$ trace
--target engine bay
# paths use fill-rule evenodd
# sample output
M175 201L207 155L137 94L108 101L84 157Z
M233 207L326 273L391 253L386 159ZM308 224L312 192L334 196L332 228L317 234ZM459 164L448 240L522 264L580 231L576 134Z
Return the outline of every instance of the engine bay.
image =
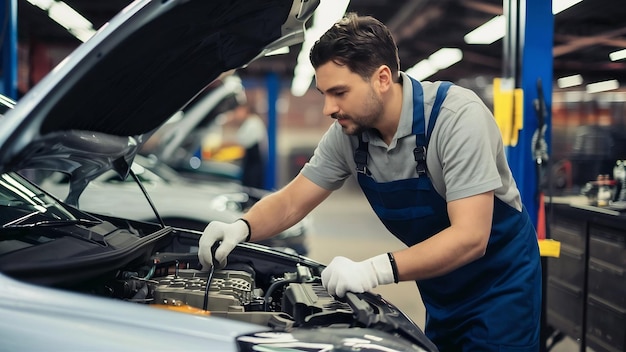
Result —
M159 265L144 266L135 271L122 270L118 272L114 280L107 282L96 291L124 300L149 305L153 307L200 315L210 315L267 326L279 331L288 331L295 327L318 326L354 325L354 310L347 302L343 302L329 295L321 283L317 270L308 266L297 263L293 266L294 270L271 274L255 268L255 261L230 262L226 268L212 271L197 270L184 258L189 258L190 254L180 254L182 260L170 259L168 263L161 262L162 256L156 255L151 260Z
M275 277L267 288L257 287L254 279L255 273L242 270L218 270L213 273L191 269L182 269L173 274L161 277L156 277L148 283L148 292L152 292L152 299L149 304L162 308L186 311L196 314L208 314L268 326L281 331L287 331L294 327L311 325L314 320L318 325L321 317L326 316L328 319L325 325L333 325L337 323L338 315L351 318L353 314L351 307L346 303L338 301L329 295L319 281L313 277L309 269L299 265L298 272L286 273L281 277Z
M318 339L312 332L330 328L333 335L340 332L352 336L366 329L369 334L386 334L383 340L388 341L388 336L393 336L421 351L432 346L421 330L395 306L374 293L347 293L344 298L331 297L321 283L321 275L324 265L300 255L253 243L241 243L228 255L228 264L222 269L204 270L199 263L197 252L200 232L108 217L100 216L101 221L94 225L70 224L53 233L46 222L36 226L10 228L21 239L46 236L50 239L24 249L5 254L0 262L3 273L23 281L53 288L123 301L156 309L162 309L200 316L221 318L258 325L260 330L301 337L305 340ZM244 336L240 342L259 340L260 336ZM19 254L23 260L15 260Z

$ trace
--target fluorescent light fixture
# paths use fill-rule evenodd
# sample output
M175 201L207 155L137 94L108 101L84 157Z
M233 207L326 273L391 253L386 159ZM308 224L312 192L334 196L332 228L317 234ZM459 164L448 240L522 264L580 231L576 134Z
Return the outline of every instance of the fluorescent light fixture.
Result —
M581 0L553 0L552 3L552 13L555 15L579 3L583 1Z
M605 81L589 84L586 87L586 92L589 93L595 93L612 90L619 88L619 82L616 80L607 80L609 81Z
M27 2L31 3L31 4L40 8L45 11L47 11L50 7L53 1L54 0L27 0Z
M506 20L504 14L493 18L489 21L470 32L463 38L467 44L490 44L504 37L506 30ZM552 5L552 12L554 15L583 1L581 0L553 0Z
M76 28L86 28L93 27L92 23L86 19L67 4L63 2L59 1L53 2L48 10L48 16L67 29Z
M314 74L314 70L312 66L305 63L309 56L303 55L299 55L298 59L298 63L294 70L294 76L292 80L291 87L291 94L295 96L303 96L307 92L310 87ZM301 54L305 51L301 50ZM305 56L304 59L300 57Z
M87 40L97 32L93 29L93 24L64 2L53 0L27 0L29 3L46 11L49 17L69 31L70 33L83 42Z
M305 33L305 38L298 56L291 87L291 94L295 96L303 96L309 88L315 72L309 60L309 52L315 42L338 20L344 15L349 4L350 0L337 0L333 1L321 1L312 18L312 26Z
M557 79L557 86L560 88L565 88L577 86L582 84L583 83L583 79L581 75L579 74L575 74L577 75L573 75Z
M622 49L611 53L609 55L610 60L613 61L618 61L624 59L626 59L626 49Z
M93 28L70 28L69 31L72 34L82 42L86 41L93 36L96 32Z
M500 15L493 18L484 24L475 29L464 36L464 39L467 44L490 44L504 37L506 30L506 19L504 15Z
M431 76L440 70L447 68L461 60L463 56L462 51L457 48L442 48L429 56L429 58L421 61L412 67L406 70L406 74L418 80L422 80Z
M309 56L308 54L314 42L306 40L302 43L302 47L297 58L297 63L294 69L294 74L291 86L291 94L295 96L303 96L309 88L315 72L309 60Z
M422 80L426 78L431 76L439 70L431 64L429 60L422 60L412 67L406 70L406 74L418 80Z
M439 70L443 70L458 62L462 60L463 54L461 50L457 48L442 48L428 57L429 63Z

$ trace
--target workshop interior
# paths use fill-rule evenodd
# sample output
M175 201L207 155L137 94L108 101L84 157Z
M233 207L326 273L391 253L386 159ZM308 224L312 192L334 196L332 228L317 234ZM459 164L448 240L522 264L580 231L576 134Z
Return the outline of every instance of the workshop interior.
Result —
M27 126L40 131L0 136L0 162L3 166L0 203L8 209L44 199L59 218L78 216L65 205L96 216L74 220L100 222L86 240L78 228L67 237L81 237L88 250L60 238L23 225L29 213L2 217L8 240L0 239L0 273L19 280L0 284L0 297L36 295L14 319L38 330L62 320L58 328L93 324L100 329L101 348L119 349L124 338L141 339L142 331L123 317L133 315L155 323L143 327L156 350L171 337L172 349L247 350L323 351L340 338L364 338L351 328L367 329L370 338L388 351L436 351L421 331L426 318L423 308L400 293L352 295L340 303L324 293L318 278L332 251L342 252L334 228L355 230L331 211L319 211L266 242L241 246L232 255L233 268L198 277L193 258L197 237L209 221L235 221L260 199L288 184L308 161L333 119L322 115L324 98L316 88L308 51L320 35L347 12L374 16L389 27L398 45L401 70L419 81L446 81L473 90L493 112L522 201L536 228L542 266L541 351L626 351L626 5L617 0L327 0L226 1L212 9L196 1L64 0L0 0L2 17L0 104L3 109L0 130ZM252 107L268 128L263 185L249 188L240 184L245 147L231 143L238 133L231 114L242 101ZM101 310L72 318L58 316L82 306L82 298L24 287L20 283L131 302L131 308L103 303ZM346 209L346 199L358 199L359 188L348 183L341 192L347 198L331 197L329 209L348 210L356 223L373 214L367 205ZM56 242L59 252L40 258L32 251L22 256L19 249ZM206 334L185 316L208 320L208 316L225 318L226 323L200 325L215 332ZM196 48L185 47L185 37L197 38L202 30L216 31ZM123 246L129 247L105 259L95 248ZM204 60L175 61L166 58L198 53ZM72 156L79 141L89 140L88 153ZM89 338L77 336L68 348L89 346ZM25 311L44 305L51 296L47 309L32 310L45 317L28 316ZM130 130L143 137L131 142L121 131ZM169 319L179 325L170 332L160 324ZM99 255L106 263L107 272L94 268ZM15 344L8 351L46 346ZM19 241L20 231L30 231L26 245ZM205 30L200 23L200 11L207 11ZM105 239L115 226L117 232L111 244ZM216 28L228 25L232 39ZM95 126L97 133L71 132ZM35 134L43 140L24 148ZM115 157L101 155L100 150L115 151ZM147 312L138 309L146 305L160 306ZM365 238L391 235L358 233ZM156 91L160 92L146 98L141 91ZM232 347L224 336L237 336ZM132 149L133 161L121 156ZM0 329L10 332L7 320ZM368 230L384 232L383 226ZM93 171L105 165L108 171Z

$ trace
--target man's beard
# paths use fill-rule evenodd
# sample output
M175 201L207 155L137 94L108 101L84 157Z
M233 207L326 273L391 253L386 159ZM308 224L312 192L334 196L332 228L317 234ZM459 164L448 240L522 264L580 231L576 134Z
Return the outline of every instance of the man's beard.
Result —
M374 127L378 121L382 118L383 106L382 100L374 94L373 90L370 90L369 98L365 101L365 105L361 110L367 112L363 115L357 116L356 118L347 114L334 114L330 117L337 119L346 119L352 123L350 126L342 126L343 132L348 135L358 135Z
M353 119L350 115L344 114L332 114L331 117L338 120L347 120L351 122L351 125L345 126L340 124L344 133L348 135L358 135L360 134L369 128L363 124Z

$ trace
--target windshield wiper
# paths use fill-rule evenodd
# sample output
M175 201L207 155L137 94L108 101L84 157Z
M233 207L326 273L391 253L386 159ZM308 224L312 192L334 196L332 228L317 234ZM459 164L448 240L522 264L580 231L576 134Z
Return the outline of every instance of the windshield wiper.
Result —
M98 220L85 219L81 218L75 219L65 219L43 220L31 223L22 223L22 221L29 217L38 213L37 211L33 213L29 214L29 216L18 219L3 225L2 228L25 228L44 227L65 226L78 225L93 226L98 225L103 222Z
M45 233L44 237L64 237L62 236L72 237L84 241L102 246L108 246L107 242L105 241L104 236L88 229L88 234L78 234L73 231L63 231L57 228L61 227L77 225L94 226L102 223L103 221L83 218L67 219L50 219L29 223L21 223L20 219L23 220L30 216L26 216L3 225L2 228L27 228L50 227L54 227L54 229Z
M31 217L41 213L41 211L37 210L36 210L21 217L13 220L7 223L2 226L3 228L10 227L16 224L18 224L22 222Z

